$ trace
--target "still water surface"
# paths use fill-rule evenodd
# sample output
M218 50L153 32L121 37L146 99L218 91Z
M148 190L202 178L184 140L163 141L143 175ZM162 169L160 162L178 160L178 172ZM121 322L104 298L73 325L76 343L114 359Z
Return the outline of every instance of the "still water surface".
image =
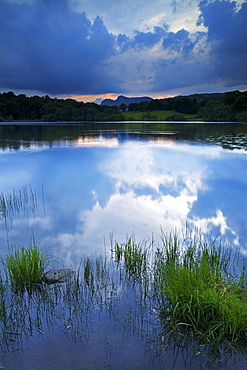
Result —
M219 235L244 253L247 253L247 197L247 126L236 124L209 124L188 123L184 124L145 123L104 124L4 124L0 126L0 193L7 197L25 193L25 207L10 212L7 217L0 213L0 255L4 258L14 245L28 245L33 234L40 247L62 260L65 267L78 265L82 257L98 254L110 254L111 238L121 243L134 233L136 240L154 239L156 244L160 242L160 231L169 232L173 230L183 231L187 227L200 229L203 234ZM157 350L158 346L155 340L155 321L150 316L148 304L145 311L136 318L135 294L126 288L114 304L114 316L108 310L91 314L92 325L82 342L82 333L73 336L65 333L53 323L54 331L47 330L46 334L34 333L32 339L22 344L22 351L14 355L11 351L1 357L0 361L8 368L31 369L100 369L110 367L114 369L148 369L171 368L174 364L174 369L200 368L200 359L193 359L192 364L185 363L181 353L176 355L176 349L164 353ZM226 364L216 364L224 368L232 368L234 359L230 359ZM240 361L237 368L245 368L245 361Z

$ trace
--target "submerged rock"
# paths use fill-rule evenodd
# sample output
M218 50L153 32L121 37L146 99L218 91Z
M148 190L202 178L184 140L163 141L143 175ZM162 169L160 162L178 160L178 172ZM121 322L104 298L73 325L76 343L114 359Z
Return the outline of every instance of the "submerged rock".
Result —
M59 282L64 282L71 278L75 275L76 271L72 269L52 269L44 273L44 279L45 283L49 284L53 284Z

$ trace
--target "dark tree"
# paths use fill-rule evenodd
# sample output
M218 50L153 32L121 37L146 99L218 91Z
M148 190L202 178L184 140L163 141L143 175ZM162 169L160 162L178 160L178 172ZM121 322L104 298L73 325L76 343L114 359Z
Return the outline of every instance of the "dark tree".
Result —
M123 104L120 104L119 109L120 111L125 112L127 108L127 105L125 103L121 103Z

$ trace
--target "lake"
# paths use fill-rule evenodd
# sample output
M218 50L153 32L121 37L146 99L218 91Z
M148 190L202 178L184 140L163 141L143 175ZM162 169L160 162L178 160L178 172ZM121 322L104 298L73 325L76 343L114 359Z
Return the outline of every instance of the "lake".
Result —
M28 246L33 235L38 245L62 262L63 266L77 268L84 257L111 256L112 242L124 243L128 237L135 235L135 240L159 245L161 232L169 233L175 230L182 235L186 229L199 229L202 234L223 239L243 254L247 253L247 197L247 125L235 123L202 123L127 122L123 123L42 124L38 123L0 123L0 194L10 203L7 214L0 209L0 257L5 258L16 245ZM111 289L111 297L105 293L102 308L98 302L82 308L91 313L86 321L78 315L71 325L69 307L60 302L67 316L63 317L59 309L49 306L48 314L39 313L45 322L41 331L27 329L22 341L15 339L16 346L2 344L2 353L0 361L6 368L31 369L100 369L104 368L123 369L173 369L201 368L202 355L195 356L190 344L186 350L166 341L159 331L154 308L151 303L140 304L140 295L137 287L121 281L121 289ZM216 368L232 369L236 360L238 369L246 368L247 356L235 354L226 359L221 352ZM109 280L112 287L119 278L117 270Z

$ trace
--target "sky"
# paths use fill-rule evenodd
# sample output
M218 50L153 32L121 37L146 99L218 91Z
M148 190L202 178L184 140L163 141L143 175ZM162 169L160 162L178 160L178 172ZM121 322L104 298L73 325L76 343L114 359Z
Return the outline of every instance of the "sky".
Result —
M196 93L205 93L247 89L247 34L246 30L247 14L247 0L82 0L0 0L0 92L13 91L17 94L36 95L63 98L71 97L83 101L94 101L101 98L115 98L119 95L131 96L148 96L155 98Z

